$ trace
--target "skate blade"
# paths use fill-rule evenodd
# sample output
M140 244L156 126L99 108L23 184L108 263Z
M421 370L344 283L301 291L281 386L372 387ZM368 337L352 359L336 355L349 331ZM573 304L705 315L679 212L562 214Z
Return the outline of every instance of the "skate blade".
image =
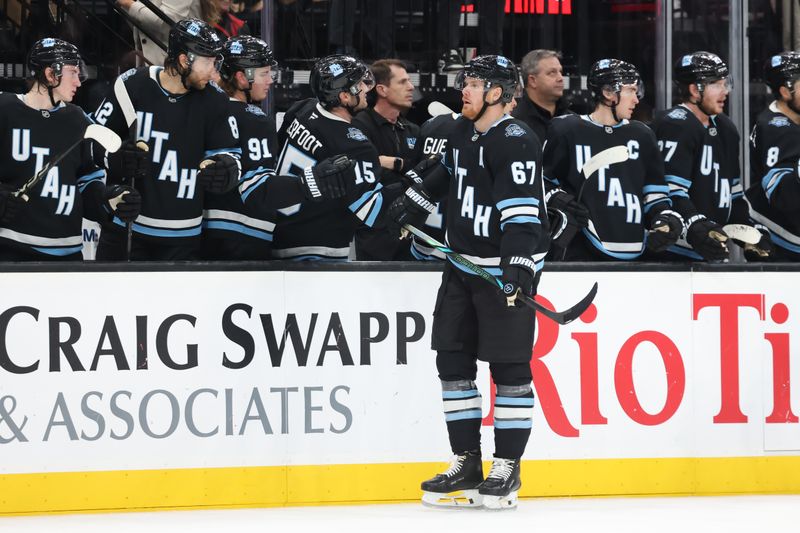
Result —
M484 509L495 511L512 510L517 508L518 500L518 491L513 491L505 496L501 496L483 495L482 503Z
M439 508L471 508L478 509L482 507L482 500L483 496L479 494L477 489L456 491L449 493L445 493L423 492L422 502L424 506Z

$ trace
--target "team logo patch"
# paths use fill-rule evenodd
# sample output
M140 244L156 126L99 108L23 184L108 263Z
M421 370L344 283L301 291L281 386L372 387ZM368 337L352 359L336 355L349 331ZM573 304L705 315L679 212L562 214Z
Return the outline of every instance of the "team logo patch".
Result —
M240 41L234 41L229 47L229 52L232 54L240 55L243 51L243 47Z
M708 130L711 137L712 135L712 137L717 135L718 133L717 129L715 127L711 127Z
M520 137L525 135L524 129L520 126L516 124L511 124L506 127L505 134L506 137Z
M776 55L771 58L771 66L774 67L781 65L782 61L782 59L780 55Z
M55 44L55 39L53 38L46 38L41 41L42 46L46 48L53 47Z
M414 137L408 137L406 140L408 148L412 150L415 148L416 142L416 138Z
M601 69L605 69L610 67L610 60L606 59L602 59L598 64L598 68Z
M685 120L687 117L687 110L682 108L676 108L671 111L667 116L673 119L680 120Z
M681 62L681 66L688 66L691 64L692 60L692 56L690 55L686 55L682 58Z
M502 56L497 56L496 62L499 66L503 67L507 67L509 64L509 60L506 58Z
M248 104L246 107L246 111L252 114L259 116L267 116L261 108L257 106L252 104Z
M343 67L337 63L333 63L335 64L330 65L329 69L331 73L335 76L338 76L344 72Z
M354 140L361 141L367 141L367 138L360 129L352 127L348 129L347 137Z
M192 22L187 28L186 31L191 35L197 36L200 32L200 26L196 23Z
M788 117L787 117L781 116L783 117L775 117L770 120L768 124L772 126L779 127L787 127L790 125Z
M514 293L514 286L510 283L506 283L503 287L503 291L506 295L510 295Z
M610 126L605 126L604 129L607 134L613 134L613 128Z
M136 70L135 68L132 68L127 71L121 74L120 77L121 78L123 82L135 74Z

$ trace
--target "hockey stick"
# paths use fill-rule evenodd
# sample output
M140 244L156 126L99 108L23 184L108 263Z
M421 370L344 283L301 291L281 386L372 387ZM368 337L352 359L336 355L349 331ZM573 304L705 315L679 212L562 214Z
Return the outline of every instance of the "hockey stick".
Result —
M117 151L121 145L121 140L117 134L111 130L103 126L96 124L89 124L81 138L76 141L62 152L55 156L49 161L35 174L24 183L18 190L13 193L15 197L22 197L24 201L28 201L28 194L48 173L51 169L57 165L86 139L92 139L102 146L107 151L112 153Z
M603 150L584 163L581 169L584 178L579 189L576 202L580 203L585 186L591 176L597 172L601 168L617 163L623 162L628 160L630 155L626 146L620 145ZM560 260L564 260L567 253L567 248L564 248Z
M149 146L142 140L137 140L137 116L123 79L118 77L114 84L114 93L129 129L129 139L134 142L138 148L149 153ZM126 222L126 260L130 261L131 256L133 229L132 230L133 221ZM135 188L136 175L130 175L128 184L131 188Z
M433 101L429 103L427 109L428 113L433 117L449 114L456 115L456 113L443 103L437 101Z
M584 180L580 187L576 201L580 202L584 188L590 177L600 169L609 165L626 161L629 159L629 153L627 147L623 145L619 145L603 150L584 163L581 170Z
M727 224L722 228L729 238L743 243L755 245L759 243L762 237L762 235L760 231L754 227L744 224Z
M410 225L404 225L403 229L421 239L430 246L443 253L456 263L460 265L496 287L502 291L503 287L502 281L479 266L473 263L422 231ZM560 312L551 310L522 293L518 293L517 298L529 307L561 325L567 324L578 318L588 307L592 303L597 291L596 281L588 294L579 302L567 310Z

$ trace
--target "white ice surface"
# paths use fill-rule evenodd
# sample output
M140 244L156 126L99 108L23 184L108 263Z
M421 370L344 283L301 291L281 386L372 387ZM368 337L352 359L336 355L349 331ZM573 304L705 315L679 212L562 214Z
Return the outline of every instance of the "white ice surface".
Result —
M401 531L407 533L488 531L578 533L679 533L800 532L800 496L780 496L673 497L667 498L592 498L523 500L516 511L491 512L482 510L442 510L426 508L418 504L396 504L352 506L305 507L233 510L182 511L6 517L0 518L0 533L43 532L119 533L138 532L244 533L255 532L360 532L383 533Z

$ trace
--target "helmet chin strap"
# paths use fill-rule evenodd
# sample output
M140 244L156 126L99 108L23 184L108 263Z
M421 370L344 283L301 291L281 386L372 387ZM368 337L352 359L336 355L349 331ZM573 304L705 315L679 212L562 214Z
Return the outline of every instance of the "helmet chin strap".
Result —
M56 85L50 85L49 81L46 84L49 98L53 107L56 108L61 102L54 99L53 89L59 87L61 83L61 79L60 75L55 74L54 70L54 76L57 81Z
M690 102L697 106L698 109L702 112L708 117L712 116L714 114L707 110L703 104L704 94L704 88L703 84L696 84L700 95L700 98L698 102Z
M491 103L486 101L486 96L489 90L485 90L483 94L483 101L481 109L474 119L471 120L476 123L484 114L489 107L502 103L502 95L498 99Z
M354 95L356 100L354 105L353 106L345 105L343 107L348 110L351 116L355 116L357 108L360 105L361 99L360 91L359 93Z
M794 93L794 84L792 84L792 87L789 87L790 93L790 99L786 101L787 107L795 113L800 115L800 107L796 106L794 102L795 102Z
M187 67L185 68L181 67L179 62L178 67L178 72L180 76L182 86L188 91L192 91L192 87L187 83L188 78L191 74L192 67L194 60L193 54L188 53L186 54L187 60Z

